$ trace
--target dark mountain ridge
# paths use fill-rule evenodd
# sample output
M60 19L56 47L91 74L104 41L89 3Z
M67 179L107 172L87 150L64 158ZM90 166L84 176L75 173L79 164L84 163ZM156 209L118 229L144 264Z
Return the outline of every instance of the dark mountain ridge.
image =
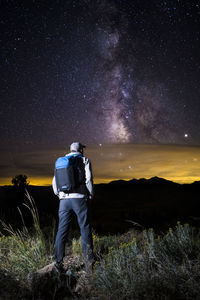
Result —
M177 184L175 185L179 184L172 181L168 180L155 176L156 177L153 177L149 179L142 178L140 179L132 179L127 181L123 180L120 180L112 181L109 183L107 184L121 184L125 185L134 184Z
M158 177L154 177L149 179L132 179L128 181L121 180L113 181L107 184L95 184L95 196L92 202L91 206L92 226L97 233L111 233L122 232L133 226L131 221L141 224L141 228L152 227L159 230L167 228L174 225L178 221L194 223L198 226L200 214L200 180L191 184L180 184ZM2 186L0 189L0 217L7 221L19 223L21 222L17 207L21 209L28 223L31 220L30 216L23 204L26 199L24 191L11 186ZM57 213L59 204L59 200L53 193L51 186L28 186L27 190L34 199L38 209L42 225L52 224L52 218L57 219Z

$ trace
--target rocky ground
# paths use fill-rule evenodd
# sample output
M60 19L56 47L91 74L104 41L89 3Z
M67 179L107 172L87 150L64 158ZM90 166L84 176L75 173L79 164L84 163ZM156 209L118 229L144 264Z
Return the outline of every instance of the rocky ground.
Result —
M63 269L60 273L55 267L55 264L53 263L44 267L36 272L30 273L27 278L28 285L30 289L31 293L35 299L56 299L62 300L67 299L78 299L84 297L88 298L89 294L90 294L93 287L93 274L91 270L86 272L82 259L79 255L72 255L65 257L63 265Z

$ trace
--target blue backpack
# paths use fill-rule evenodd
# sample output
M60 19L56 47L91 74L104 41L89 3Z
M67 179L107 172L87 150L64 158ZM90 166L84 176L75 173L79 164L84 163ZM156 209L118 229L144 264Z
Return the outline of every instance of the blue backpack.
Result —
M55 171L54 173L58 192L62 191L66 193L74 192L73 191L74 189L80 185L79 179L78 164L78 158L82 158L82 155L78 154L73 154L71 155L70 155L58 158L55 163Z

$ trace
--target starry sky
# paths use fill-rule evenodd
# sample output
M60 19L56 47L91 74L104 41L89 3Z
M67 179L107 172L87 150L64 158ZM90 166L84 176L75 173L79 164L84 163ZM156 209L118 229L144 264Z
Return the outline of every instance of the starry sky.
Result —
M10 159L1 154L1 177L12 176L10 172L5 176L7 166L14 163L19 172L21 171L17 154L24 151L39 153L43 151L66 149L71 142L80 141L97 149L109 144L116 145L111 149L116 149L120 145L151 145L157 147L164 145L191 147L200 147L200 19L200 0L186 0L134 0L75 0L55 1L25 0L1 0L0 5L0 29L1 59L0 96L1 105L0 114L0 127L1 153L6 153ZM48 164L52 163L54 156L50 156ZM30 164L27 172L36 167ZM198 159L193 155L193 159Z

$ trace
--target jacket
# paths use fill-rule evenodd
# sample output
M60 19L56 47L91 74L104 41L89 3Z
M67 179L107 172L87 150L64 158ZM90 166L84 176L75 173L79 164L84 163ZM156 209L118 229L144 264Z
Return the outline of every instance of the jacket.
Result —
M58 199L71 198L82 198L87 196L90 198L92 198L94 193L93 188L93 178L91 166L91 163L88 158L87 158L83 156L80 158L82 158L85 172L85 176L84 189L74 193L69 193L61 192L63 191L58 192L56 183L55 176L53 178L52 185L55 196L56 195L60 198ZM68 154L66 154L66 156L74 154L81 154L78 152L72 152Z

